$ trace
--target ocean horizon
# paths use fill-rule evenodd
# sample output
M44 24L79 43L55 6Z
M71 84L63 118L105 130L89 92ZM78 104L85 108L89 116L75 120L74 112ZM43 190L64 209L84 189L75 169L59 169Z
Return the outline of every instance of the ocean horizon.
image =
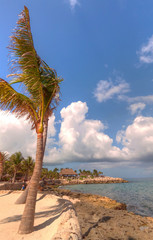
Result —
M133 212L142 216L146 216L153 217L153 178L127 178L124 180L127 180L130 182L126 183L122 183L100 184L86 184L72 185L68 185L61 188L63 188L68 189L72 191L85 193L96 194L108 197L119 202L124 203L127 205L127 210Z

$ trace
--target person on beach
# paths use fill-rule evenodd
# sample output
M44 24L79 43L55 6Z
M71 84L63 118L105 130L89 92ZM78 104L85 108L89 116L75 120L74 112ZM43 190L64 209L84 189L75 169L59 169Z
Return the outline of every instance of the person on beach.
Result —
M23 183L21 190L24 191L25 189L25 185Z
M23 182L21 190L24 191L26 187L26 183L24 179L24 184Z

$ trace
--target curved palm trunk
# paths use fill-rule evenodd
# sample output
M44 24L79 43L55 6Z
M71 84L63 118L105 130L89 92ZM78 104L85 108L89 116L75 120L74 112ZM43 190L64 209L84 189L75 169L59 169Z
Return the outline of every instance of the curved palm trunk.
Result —
M16 168L14 171L13 181L11 182L15 183L16 176L17 170Z
M2 179L3 169L3 164L2 153L0 151L0 181Z
M41 173L43 157L43 133L37 133L37 144L36 159L34 171L31 179L29 187L28 194L24 210L18 232L21 234L27 234L32 232L33 231L34 219L35 209L37 193L38 186Z
M28 197L28 192L30 184L28 184L28 186L26 188L22 193L18 199L16 200L15 204L25 204L26 203L27 195Z
M16 201L15 204L25 204L26 202L27 197L29 189L29 187L31 180L28 185L24 191ZM43 156L44 156L46 144L47 139L48 125L48 120L44 122L43 135ZM42 159L42 163L43 165L43 161Z

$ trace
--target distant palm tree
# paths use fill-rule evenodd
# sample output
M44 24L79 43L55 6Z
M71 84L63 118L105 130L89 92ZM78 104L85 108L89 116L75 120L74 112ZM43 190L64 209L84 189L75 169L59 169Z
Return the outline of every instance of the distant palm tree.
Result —
M13 177L13 181L12 182L14 183L16 179L16 175L19 170L21 170L21 163L23 160L24 159L21 152L17 152L15 153L10 156L10 160L11 166L13 170L14 174Z
M95 177L99 176L98 172L95 168L93 171L93 176L97 176Z
M54 168L53 172L58 172L60 170L58 168Z
M22 163L21 167L22 171L25 175L25 179L27 182L30 173L32 173L34 169L34 162L31 156L28 156L27 158L22 161Z
M0 180L2 180L3 172L4 166L4 162L8 159L8 155L6 153L2 152L0 152Z
M2 153L0 151L0 181L2 179L3 169L3 164Z
M11 37L11 43L9 47L12 59L12 71L15 72L9 76L13 77L9 85L4 79L0 79L0 105L3 110L7 109L16 114L17 117L21 117L25 116L32 123L32 129L35 129L37 134L37 144L35 166L29 187L27 199L19 228L19 233L29 233L33 231L35 208L38 185L41 173L42 165L46 142L48 124L48 120L56 107L59 100L59 93L60 89L59 84L63 79L57 77L56 71L48 66L38 55L35 49L31 32L29 12L26 6L24 8L17 23L17 26ZM10 84L20 83L23 86L22 93L16 91Z

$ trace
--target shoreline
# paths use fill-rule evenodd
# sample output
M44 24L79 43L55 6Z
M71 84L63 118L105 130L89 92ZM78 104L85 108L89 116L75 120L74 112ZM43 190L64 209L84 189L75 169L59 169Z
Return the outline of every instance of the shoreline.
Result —
M115 240L153 240L153 218L149 217L144 217L133 213L126 210L126 204L118 202L107 197L103 197L98 195L91 194L87 194L75 192L71 192L70 190L62 189L58 189L53 192L61 197L66 195L72 199L79 199L74 205L79 221L82 232L83 239L88 240L101 240L99 239L108 240L112 239Z
M77 213L72 216L77 216L81 229L82 233L82 238L75 238L73 239L96 240L143 240L153 240L153 218L140 216L126 210L126 206L124 203L120 203L107 197L103 197L98 195L73 192L69 190L58 188L53 188L49 191L38 191L38 203L36 217L35 229L39 229L39 231L35 231L29 235L24 237L15 233L17 228L18 222L16 222L16 216L22 216L20 215L15 215L23 212L17 212L20 208L23 209L24 205L14 205L16 197L22 191L11 191L12 193L8 194L5 196L0 198L1 204L3 207L1 214L1 219L3 214L5 215L5 223L3 218L1 221L5 224L0 223L2 239L10 240L14 240L29 239L29 240L36 239L35 236L39 240L49 239L43 237L47 234L50 240L53 240L52 235L53 229L60 227L60 222L57 223L52 214L53 210L52 209L56 208L56 213L60 214L61 208L61 202L66 201L66 205L70 201L71 205L73 203L72 209ZM4 195L4 193L10 192L8 191L0 191L0 194ZM12 231L14 232L14 238L7 237L12 235ZM63 237L59 239L66 240L70 238L63 238ZM46 216L46 210L47 206L49 207ZM12 230L10 224L14 224ZM14 199L11 204L11 200L12 196ZM4 227L6 227L7 231L4 231ZM57 198L60 204L57 204ZM67 226L64 231L67 232ZM66 213L64 208L62 211ZM62 221L65 221L65 216ZM59 230L56 232L60 233L60 231ZM45 222L50 224L44 224ZM40 215L40 210L42 211ZM60 218L57 220L60 221ZM6 224L6 226L2 225ZM13 211L12 213L11 208Z

